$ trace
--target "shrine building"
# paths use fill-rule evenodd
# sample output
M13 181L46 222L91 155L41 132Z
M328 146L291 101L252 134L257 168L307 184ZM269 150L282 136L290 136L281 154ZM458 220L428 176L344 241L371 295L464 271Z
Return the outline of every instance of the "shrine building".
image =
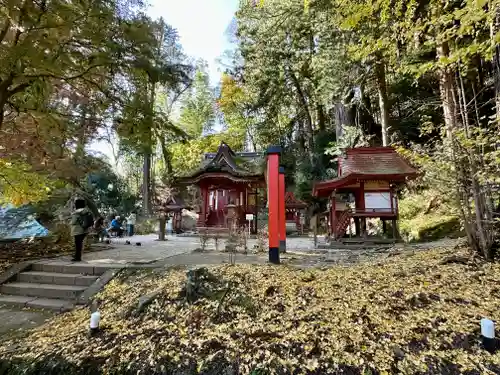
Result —
M200 192L201 202L198 212L199 216L197 224L198 230L205 228L221 228L250 227L251 233L256 233L259 226L259 213L266 208L267 201L266 186L266 154L259 152L234 152L225 142L221 142L216 153L208 153L204 154L201 166L195 170L177 179L177 185L182 186L196 185ZM290 224L297 225L297 232L300 228L300 212L306 208L306 204L295 199L291 191L287 196L285 205L287 220ZM251 220L247 220L250 214Z
M417 176L417 171L412 167L391 147L361 147L346 150L345 154L338 158L338 177L330 180L315 183L313 187L313 195L317 197L324 197L329 198L328 225L328 231L331 239L335 241L345 241L347 237L356 237L362 239L368 239L367 218L379 218L382 222L383 231L385 235L387 231L386 221L392 221L392 240L398 239L398 229L397 222L399 215L397 192L403 187L406 181Z

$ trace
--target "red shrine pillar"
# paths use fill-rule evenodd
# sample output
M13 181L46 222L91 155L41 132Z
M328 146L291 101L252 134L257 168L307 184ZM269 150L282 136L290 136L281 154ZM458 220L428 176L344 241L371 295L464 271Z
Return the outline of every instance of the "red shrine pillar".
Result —
M280 264L279 247L280 217L279 214L279 160L281 152L281 146L270 146L267 151L267 193L268 201L268 227L269 249L269 263Z
M286 220L285 197L285 172L284 167L280 166L279 169L279 221L280 219L279 226L279 249L281 253L286 253Z
M203 227L207 226L205 222L208 209L208 205L209 193L208 186L207 186L203 184L201 187L202 203L201 211L199 221L199 222Z
M334 190L330 197L331 201L330 217L331 223L330 222L331 227L331 231L333 240L337 239L336 227L337 223L336 208L336 191Z

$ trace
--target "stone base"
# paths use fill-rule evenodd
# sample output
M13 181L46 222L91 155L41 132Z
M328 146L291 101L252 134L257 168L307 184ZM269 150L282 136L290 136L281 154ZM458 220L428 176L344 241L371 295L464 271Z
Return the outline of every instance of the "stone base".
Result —
M269 262L273 264L279 264L280 262L279 251L279 247L269 247Z
M286 240L280 240L279 243L279 249L280 253L286 253Z

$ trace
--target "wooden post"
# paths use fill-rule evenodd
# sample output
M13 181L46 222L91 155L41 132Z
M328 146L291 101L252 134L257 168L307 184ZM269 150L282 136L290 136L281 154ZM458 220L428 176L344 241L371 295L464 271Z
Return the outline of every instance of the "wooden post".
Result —
M280 235L279 248L280 252L285 253L286 251L286 220L285 197L285 172L284 167L280 166L279 169L279 208L280 230Z
M332 195L331 198L331 230L333 237L334 240L337 240L336 225L337 225L336 208L336 191L334 190Z
M279 226L280 222L279 217L279 160L281 152L281 146L270 146L267 151L267 182L268 204L268 227L269 249L269 263L280 264L279 247L279 234L280 230Z
M364 181L360 181L360 186L359 209L364 213L366 209L365 204L365 198ZM361 237L367 238L367 232L366 217L362 217L361 220Z
M392 220L392 225L393 239L396 240L398 239L398 235L397 220L395 219Z
M165 241L166 239L165 235L166 233L166 213L162 211L161 213L160 211L159 222L159 241Z
M254 233L257 234L258 230L258 206L259 202L258 197L258 191L257 187L254 191L254 219L253 223L254 227Z
M368 235L367 232L366 217L362 217L361 220L361 237L365 238L366 239Z

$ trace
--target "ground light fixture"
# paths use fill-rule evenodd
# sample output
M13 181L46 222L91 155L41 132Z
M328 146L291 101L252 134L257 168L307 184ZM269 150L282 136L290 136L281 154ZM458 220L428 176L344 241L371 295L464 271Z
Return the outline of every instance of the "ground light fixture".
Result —
M496 349L495 330L494 323L491 319L483 318L480 323L481 327L481 335L483 347L490 353L495 353Z

